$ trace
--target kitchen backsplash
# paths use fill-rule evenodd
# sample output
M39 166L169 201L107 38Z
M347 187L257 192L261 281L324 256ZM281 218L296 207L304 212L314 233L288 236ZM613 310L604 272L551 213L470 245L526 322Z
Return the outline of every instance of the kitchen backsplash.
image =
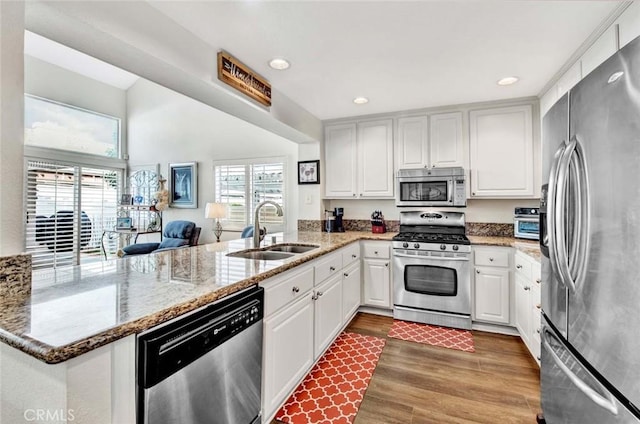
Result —
M514 237L514 232L513 224L503 223L472 223L466 222L466 232L468 235L501 237ZM343 223L346 231L371 231L371 224L370 220L352 220L344 219ZM298 220L298 231L322 231L324 224L324 220ZM388 232L399 232L399 221L395 220L385 220Z
M32 264L31 255L23 254L0 257L0 297L24 295L29 295L31 292L31 284Z

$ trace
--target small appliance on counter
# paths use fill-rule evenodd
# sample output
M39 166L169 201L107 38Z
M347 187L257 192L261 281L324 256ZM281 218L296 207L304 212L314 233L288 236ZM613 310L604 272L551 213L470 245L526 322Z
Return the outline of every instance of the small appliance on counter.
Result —
M382 212L378 210L375 210L371 215L372 234L373 233L386 233L386 226Z
M514 213L514 236L518 238L534 240L539 240L539 208L535 207L516 207Z
M343 208L334 208L334 211L329 210L325 210L325 232L344 232L343 220L344 210Z

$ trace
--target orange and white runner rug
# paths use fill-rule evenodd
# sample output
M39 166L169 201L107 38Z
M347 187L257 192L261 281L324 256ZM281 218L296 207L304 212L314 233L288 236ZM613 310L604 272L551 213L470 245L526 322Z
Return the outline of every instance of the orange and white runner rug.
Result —
M395 320L388 334L388 337L425 344L460 350L467 352L475 352L474 342L472 333L467 330L458 329L436 326L425 324Z
M336 424L347 424L352 423L357 413L386 341L385 339L353 333L342 332L276 415L276 419L285 423L302 424L327 423Z

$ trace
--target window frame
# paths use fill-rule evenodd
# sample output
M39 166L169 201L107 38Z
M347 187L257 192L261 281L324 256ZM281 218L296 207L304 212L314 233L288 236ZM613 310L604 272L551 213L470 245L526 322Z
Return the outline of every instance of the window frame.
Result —
M281 164L283 173L282 182L282 200L280 204L283 208L285 212L282 218L282 224L274 228L273 224L269 230L272 232L285 232L287 228L287 215L286 194L289 188L288 162L286 157L282 156L276 157L257 158L241 159L219 160L213 162L213 193L216 203L219 196L217 189L218 184L216 168L222 166L245 166L245 171L254 165L265 164ZM235 221L231 221L222 218L221 222L225 231L234 232L241 232L246 226L253 225L253 219L254 211L251 198L253 184L246 184L245 191L245 222L237 226Z

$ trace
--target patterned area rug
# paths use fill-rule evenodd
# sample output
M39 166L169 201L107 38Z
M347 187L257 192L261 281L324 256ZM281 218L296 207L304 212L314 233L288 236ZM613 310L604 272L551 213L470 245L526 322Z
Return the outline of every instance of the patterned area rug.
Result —
M474 341L471 331L410 322L395 320L388 334L388 337L425 344L460 350L467 352L475 352Z
M342 332L276 415L275 419L283 423L306 424L320 423L343 424L352 423L357 413L386 341L385 339L352 333Z

